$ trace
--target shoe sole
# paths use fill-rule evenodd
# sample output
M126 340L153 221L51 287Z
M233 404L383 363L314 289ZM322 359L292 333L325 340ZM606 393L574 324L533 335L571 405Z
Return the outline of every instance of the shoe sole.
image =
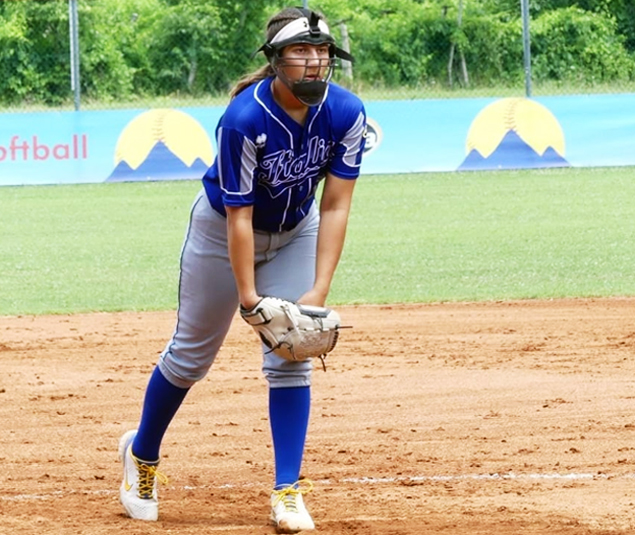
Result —
M286 527L282 526L276 521L275 516L272 511L270 518L271 524L276 528L276 533L281 534L294 534L299 533L305 531L310 531L315 530L315 526L310 528L296 529L290 529Z

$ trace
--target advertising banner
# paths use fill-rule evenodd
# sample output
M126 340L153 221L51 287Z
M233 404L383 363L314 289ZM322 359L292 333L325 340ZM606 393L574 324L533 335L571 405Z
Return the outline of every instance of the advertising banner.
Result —
M364 174L392 174L417 172L555 167L614 166L635 165L635 94L574 96L534 98L371 101L366 103L368 122L367 148L362 168ZM149 181L200 178L213 161L216 151L214 131L225 107L215 107L0 114L0 185L21 185L87 183L118 181Z

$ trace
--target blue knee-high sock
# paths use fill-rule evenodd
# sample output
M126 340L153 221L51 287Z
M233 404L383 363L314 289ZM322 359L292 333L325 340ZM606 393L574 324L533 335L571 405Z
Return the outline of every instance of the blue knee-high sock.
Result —
M293 484L299 479L310 412L310 387L277 388L269 388L269 411L273 442L275 463L275 482L276 488Z
M190 388L180 388L173 385L164 377L157 366L152 374L146 391L140 424L132 446L133 455L141 460L153 461L159 459L160 444L169 425Z

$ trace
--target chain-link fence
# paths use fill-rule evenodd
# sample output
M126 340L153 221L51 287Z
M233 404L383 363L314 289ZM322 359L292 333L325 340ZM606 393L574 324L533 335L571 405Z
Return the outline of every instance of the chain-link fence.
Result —
M529 0L312 0L303 3L324 13L338 42L353 53L357 62L337 71L336 81L352 89L367 100L472 97L526 96L529 88L534 96L588 93L635 93L635 2L618 0L541 0L540 6ZM262 55L251 57L262 42L266 20L288 3L265 0L243 2L236 0L6 0L0 3L0 109L12 111L50 109L101 109L162 106L198 106L227 103L229 89L238 78L265 63ZM527 14L523 24L523 3Z

